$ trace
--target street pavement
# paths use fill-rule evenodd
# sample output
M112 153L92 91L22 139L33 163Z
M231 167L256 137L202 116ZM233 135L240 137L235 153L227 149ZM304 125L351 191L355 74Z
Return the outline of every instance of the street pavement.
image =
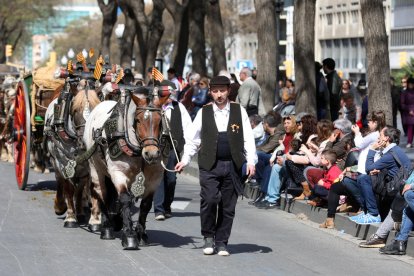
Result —
M179 176L172 218L161 222L155 221L153 212L149 214L147 227L151 245L136 251L123 251L120 240L104 241L99 239L99 235L88 232L86 227L71 229L63 229L63 218L55 215L53 209L55 183L53 174L44 175L30 171L29 188L25 191L18 191L14 177L14 164L1 162L0 170L0 275L217 275L365 275L413 275L414 267L414 259L409 257L393 257L380 255L377 249L358 249L357 244L358 240L335 230L319 230L316 224L279 210L259 210L247 204L247 199L239 200L229 246L231 257L222 257L217 255L203 256L201 248L203 243L200 231L199 208L199 187L197 178L186 175Z

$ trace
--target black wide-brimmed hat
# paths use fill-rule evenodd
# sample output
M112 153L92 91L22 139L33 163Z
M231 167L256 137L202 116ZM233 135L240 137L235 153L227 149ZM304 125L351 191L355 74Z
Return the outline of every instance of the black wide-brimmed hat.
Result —
M230 85L230 81L227 77L223 76L216 76L212 78L210 82L210 87L213 86L221 86L225 85L229 86Z

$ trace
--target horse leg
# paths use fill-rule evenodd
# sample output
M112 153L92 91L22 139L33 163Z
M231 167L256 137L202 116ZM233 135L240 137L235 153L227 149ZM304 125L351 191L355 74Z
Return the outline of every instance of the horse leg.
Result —
M98 174L94 166L90 166L91 174L90 190L91 200L91 213L90 218L88 224L88 228L91 232L95 232L100 230L101 226L101 206L104 201L106 191L102 185L104 185L104 176Z
M146 232L146 224L147 216L152 207L153 197L154 193L150 194L149 194L143 198L142 199L140 205L140 210L138 222L136 228L136 230L140 246L148 246L149 244L148 240L148 236Z
M133 198L126 189L119 194L119 201L121 205L122 220L123 220L122 246L127 250L134 250L138 249L138 240L136 234L133 230L132 220L131 215L131 209Z
M67 205L65 201L63 188L64 190L64 184L65 180L64 179L60 174L56 173L57 188L56 195L54 201L54 208L55 214L59 216L64 214L67 210Z
M85 221L85 215L83 207L83 194L85 189L83 188L86 186L89 179L89 176L79 177L79 183L77 187L76 186L75 197L76 215L78 223L79 223L83 224Z
M6 142L7 151L8 155L8 161L9 163L13 163L14 161L14 159L12 147L12 143Z
M76 219L75 210L74 200L75 188L73 184L66 180L64 182L64 192L68 208L67 209L66 217L64 221L64 227L67 228L75 228L79 226Z

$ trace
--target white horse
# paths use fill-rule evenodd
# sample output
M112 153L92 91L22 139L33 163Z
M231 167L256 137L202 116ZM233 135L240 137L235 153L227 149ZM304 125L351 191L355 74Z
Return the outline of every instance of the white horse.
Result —
M153 195L163 175L163 169L160 163L161 152L160 147L160 141L162 122L162 105L168 100L168 95L162 97L156 92L151 92L146 88L142 88L135 94L125 91L122 95L121 102L105 101L99 104L91 113L86 123L84 137L84 141L87 149L91 149L96 143L100 143L95 152L89 160L93 190L91 194L92 200L92 206L90 221L90 228L95 229L94 225L101 224L101 239L114 239L113 228L108 212L109 198L114 196L110 194L111 184L115 189L121 209L123 229L122 238L122 244L125 249L138 249L138 244L146 246L147 240L145 229L146 218L151 208ZM97 130L101 131L100 137L110 144L116 140L111 140L106 131L105 124L113 112L123 113L124 108L118 108L125 98L124 104L128 107L127 124L125 124L125 132L127 137L123 141L128 145L128 149L135 151L136 155L132 156L123 153L117 157L110 157L108 145L97 140ZM139 220L134 232L130 210L134 197L130 188L135 185L145 189L142 195ZM102 221L99 219L102 210Z

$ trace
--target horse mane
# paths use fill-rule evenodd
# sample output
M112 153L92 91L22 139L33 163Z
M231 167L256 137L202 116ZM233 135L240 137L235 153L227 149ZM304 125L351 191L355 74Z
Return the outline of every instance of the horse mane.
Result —
M89 106L91 110L100 103L100 101L95 91L93 90L88 90L88 94L87 98L86 95L85 90L79 90L77 94L73 100L72 110L70 111L75 112L83 111L88 100Z

